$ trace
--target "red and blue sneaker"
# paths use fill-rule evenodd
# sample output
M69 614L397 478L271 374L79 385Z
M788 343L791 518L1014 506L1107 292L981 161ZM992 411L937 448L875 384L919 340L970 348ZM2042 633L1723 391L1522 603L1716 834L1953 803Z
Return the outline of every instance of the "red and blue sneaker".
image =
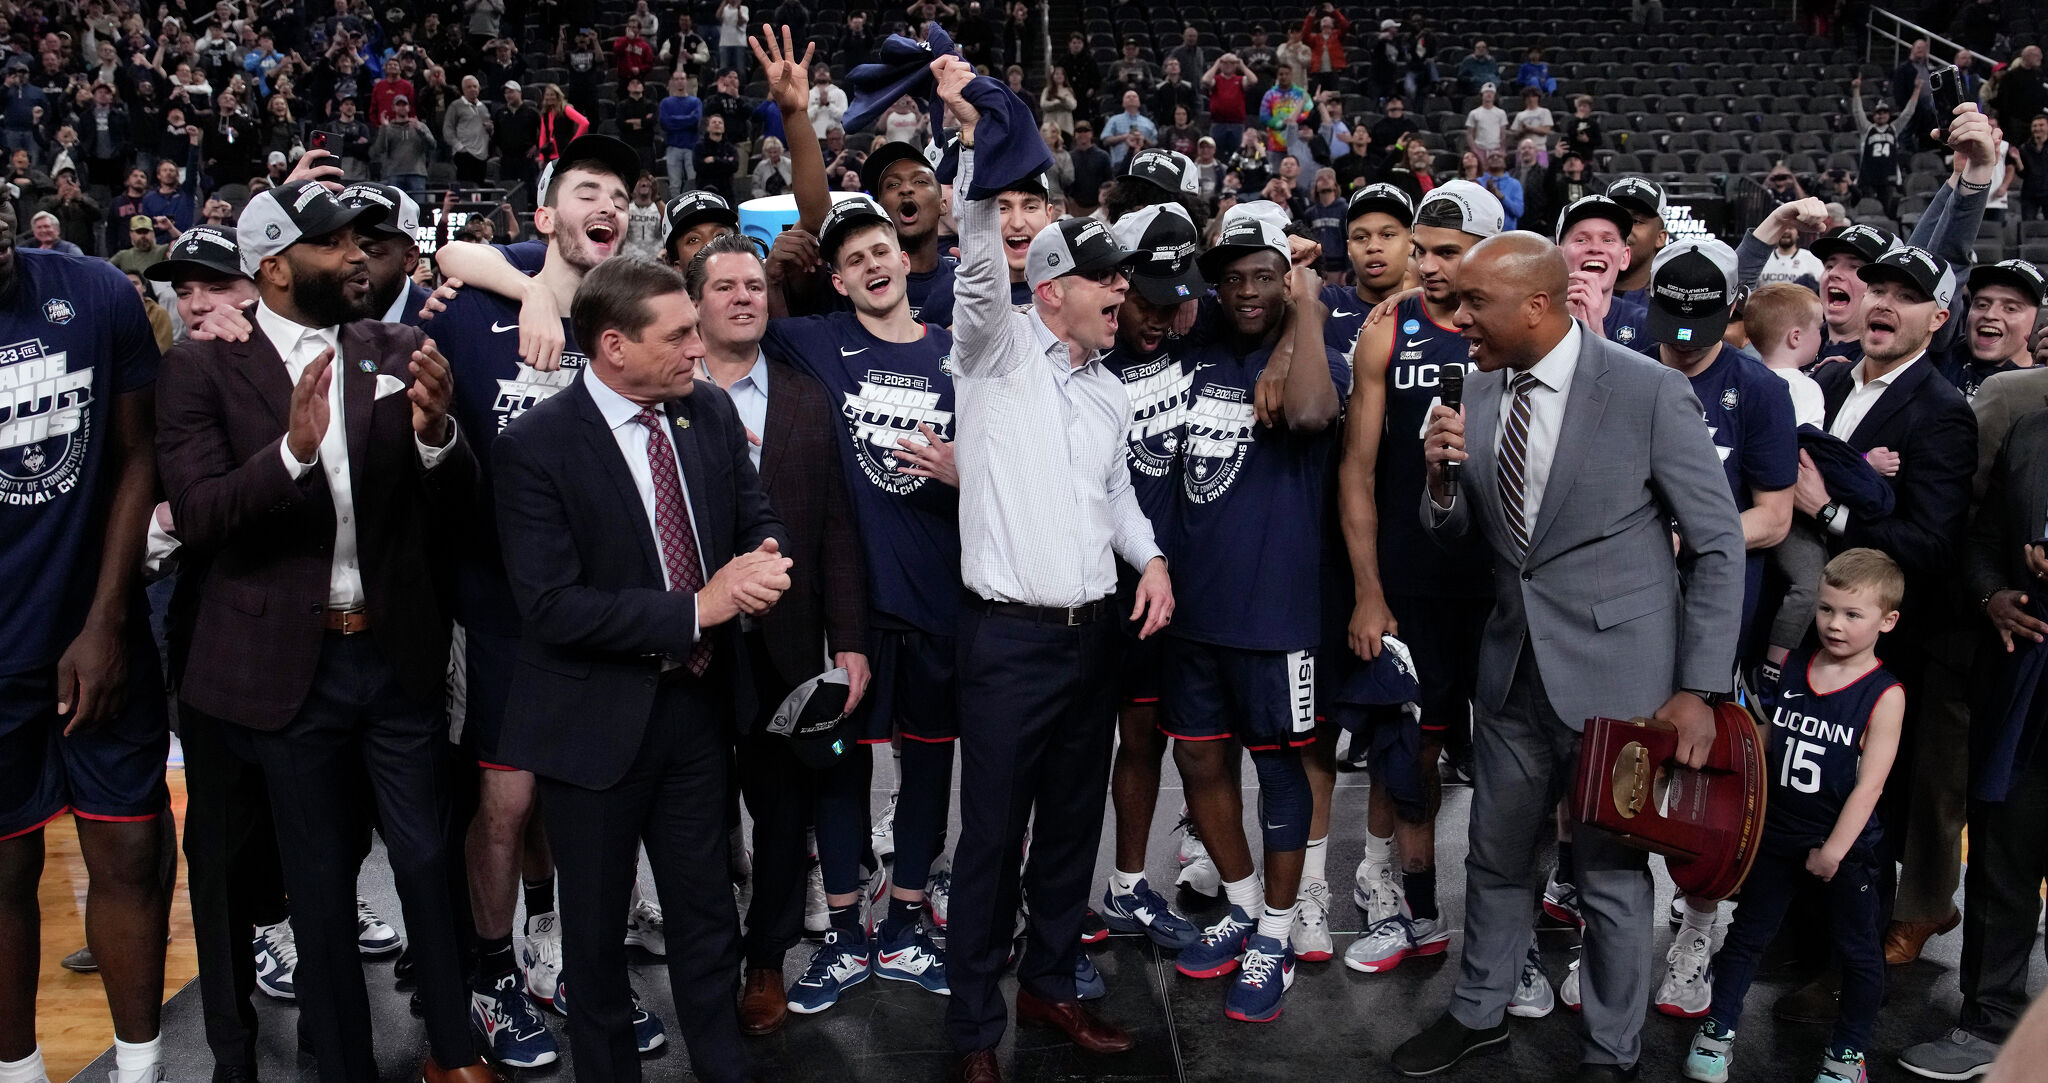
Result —
M789 1010L801 1014L814 1014L832 1007L845 990L866 980L872 971L872 942L856 929L831 928L827 930L823 944L813 956L805 972L789 990L787 1006Z
M489 990L471 988L470 1017L473 1029L487 1045L491 1059L512 1067L529 1068L553 1064L558 1058L558 1046L540 1016L525 996L520 975L516 970L500 977Z
M1228 913L1218 922L1207 929L1196 942L1180 952L1175 967L1182 975L1203 979L1223 976L1236 968L1247 939L1256 927L1255 921L1243 908L1233 905Z
M885 935L877 937L874 968L876 975L883 978L914 983L927 991L941 995L950 995L943 954L919 922L906 923L893 938Z
M1172 910L1167 901L1149 886L1147 880L1141 878L1130 893L1115 894L1106 886L1100 909L1101 919L1109 929L1122 933L1142 932L1156 944L1170 950L1185 950L1196 942L1201 934L1192 923Z
M661 1047L666 1042L664 1025L659 1018L646 1010L639 1004L637 992L632 992L634 1009L633 1026L636 1049L639 1053L645 1054ZM558 987L552 1006L566 1018L570 1015L568 996L568 983L565 979Z
M1255 933L1246 940L1237 978L1226 997L1226 1017L1245 1022L1271 1022L1282 1014L1284 994L1294 979L1295 961L1291 943Z

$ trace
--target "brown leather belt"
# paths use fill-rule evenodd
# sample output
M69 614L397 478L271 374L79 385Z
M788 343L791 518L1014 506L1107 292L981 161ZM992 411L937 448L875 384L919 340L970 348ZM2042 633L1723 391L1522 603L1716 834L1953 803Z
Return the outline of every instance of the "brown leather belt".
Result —
M325 628L329 631L349 635L367 632L371 625L370 616L367 608L345 609L336 609L330 608L325 610Z

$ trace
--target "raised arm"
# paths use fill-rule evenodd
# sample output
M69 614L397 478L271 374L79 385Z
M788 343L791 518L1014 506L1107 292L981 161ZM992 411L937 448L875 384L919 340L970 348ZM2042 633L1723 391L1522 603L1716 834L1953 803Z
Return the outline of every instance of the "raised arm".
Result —
M1020 325L1009 303L1008 273L1002 250L1000 216L995 199L969 199L975 168L974 133L980 114L961 94L976 74L962 59L948 56L933 62L931 68L938 80L940 95L958 126L961 148L953 192L953 208L959 231L960 263L955 273L955 303L952 333L956 343L955 360L966 374L974 376L1001 376L1001 364L1015 364L1027 351L1006 348Z
M791 28L782 26L779 44L772 30L764 25L762 33L748 41L767 81L768 96L781 115L785 132L784 139L792 173L792 191L799 209L799 228L816 234L821 228L832 203L822 153L815 130L808 119L809 73L816 43L809 43L800 61L795 57Z

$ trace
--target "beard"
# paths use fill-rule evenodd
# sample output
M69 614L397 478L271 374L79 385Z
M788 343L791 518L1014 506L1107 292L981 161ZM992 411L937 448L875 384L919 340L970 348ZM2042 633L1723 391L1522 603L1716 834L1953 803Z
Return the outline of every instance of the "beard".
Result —
M361 301L351 303L344 287L359 272L346 268L334 271L315 270L293 266L292 301L315 327L329 327L376 316L384 310L375 306L374 289L364 294Z

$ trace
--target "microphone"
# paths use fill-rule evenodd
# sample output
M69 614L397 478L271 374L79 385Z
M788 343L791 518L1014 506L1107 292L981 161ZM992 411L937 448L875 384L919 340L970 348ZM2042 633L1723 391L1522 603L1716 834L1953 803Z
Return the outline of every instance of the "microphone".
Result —
M1453 363L1440 370L1439 381L1439 403L1455 411L1461 409L1465 367L1461 364ZM1462 463L1454 461L1445 461L1442 465L1442 474L1447 486L1454 492L1458 486Z

